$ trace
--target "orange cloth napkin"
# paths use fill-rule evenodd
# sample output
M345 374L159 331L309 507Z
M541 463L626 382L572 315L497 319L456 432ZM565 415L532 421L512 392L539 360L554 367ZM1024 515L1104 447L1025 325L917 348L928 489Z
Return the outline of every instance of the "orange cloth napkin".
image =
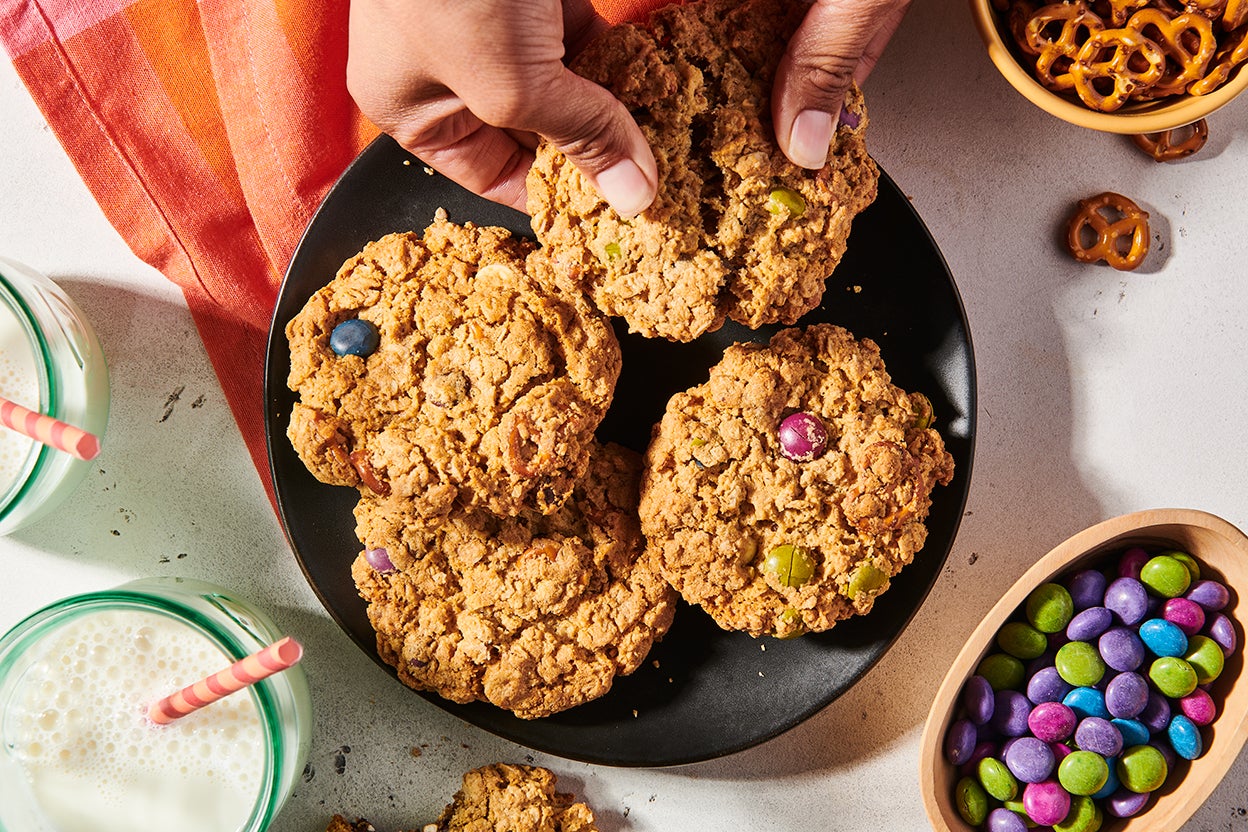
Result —
M236 421L266 488L273 499L264 435L263 374L268 328L279 285L302 233L329 187L378 131L359 114L345 87L348 0L0 0L0 39L29 91L105 214L136 255L180 286ZM661 4L655 0L595 0L600 11L611 23L629 19Z

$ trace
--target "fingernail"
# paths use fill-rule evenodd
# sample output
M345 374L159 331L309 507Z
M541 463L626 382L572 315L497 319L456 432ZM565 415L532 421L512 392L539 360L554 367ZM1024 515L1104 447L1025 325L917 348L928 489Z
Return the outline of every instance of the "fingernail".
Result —
M620 215L632 218L648 207L654 197L652 187L639 168L633 161L626 159L601 172L596 179L596 184L600 193Z
M803 168L814 169L822 168L827 162L829 149L836 125L833 115L819 110L803 110L794 119L789 138L789 158Z

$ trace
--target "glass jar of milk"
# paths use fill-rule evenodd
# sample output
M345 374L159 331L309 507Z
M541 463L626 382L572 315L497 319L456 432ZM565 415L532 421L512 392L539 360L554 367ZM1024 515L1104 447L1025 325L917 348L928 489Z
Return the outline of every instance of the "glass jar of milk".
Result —
M272 622L258 610L219 587L186 579L156 578L133 582L112 590L65 598L31 615L0 639L0 832L260 832L268 827L290 794L305 765L312 723L309 690L302 666L293 666L163 726L147 718L148 705L222 669L282 637Z
M0 395L28 409L43 413L102 438L107 423L110 399L108 370L99 340L87 319L73 301L48 278L17 262L0 258ZM61 503L83 478L92 464L38 443L0 425L0 534L5 534L33 522Z

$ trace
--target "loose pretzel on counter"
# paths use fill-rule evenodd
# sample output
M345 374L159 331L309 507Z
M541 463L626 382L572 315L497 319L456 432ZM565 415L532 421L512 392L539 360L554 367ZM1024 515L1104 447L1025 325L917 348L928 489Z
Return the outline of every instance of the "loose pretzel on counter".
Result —
M1148 214L1129 198L1113 192L1106 192L1080 201L1068 224L1067 242L1072 255L1080 262L1089 263L1104 261L1113 268L1124 271L1133 270L1142 263L1149 250L1149 237ZM1095 239L1090 245L1085 241L1089 234Z
M1205 118L1184 127L1176 128L1155 133L1131 135L1131 140L1138 148L1158 162L1171 162L1191 156L1204 146L1208 137L1208 126Z

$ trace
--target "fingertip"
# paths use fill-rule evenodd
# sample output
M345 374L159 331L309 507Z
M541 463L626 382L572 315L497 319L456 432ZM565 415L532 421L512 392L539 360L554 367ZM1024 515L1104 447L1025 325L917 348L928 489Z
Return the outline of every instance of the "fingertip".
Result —
M830 113L814 109L805 109L798 113L791 126L785 153L794 164L807 169L821 169L827 162L830 147L838 119Z
M652 204L657 192L657 186L642 171L641 167L631 159L623 159L602 171L595 177L595 185L602 196L620 215L631 218L639 214Z

